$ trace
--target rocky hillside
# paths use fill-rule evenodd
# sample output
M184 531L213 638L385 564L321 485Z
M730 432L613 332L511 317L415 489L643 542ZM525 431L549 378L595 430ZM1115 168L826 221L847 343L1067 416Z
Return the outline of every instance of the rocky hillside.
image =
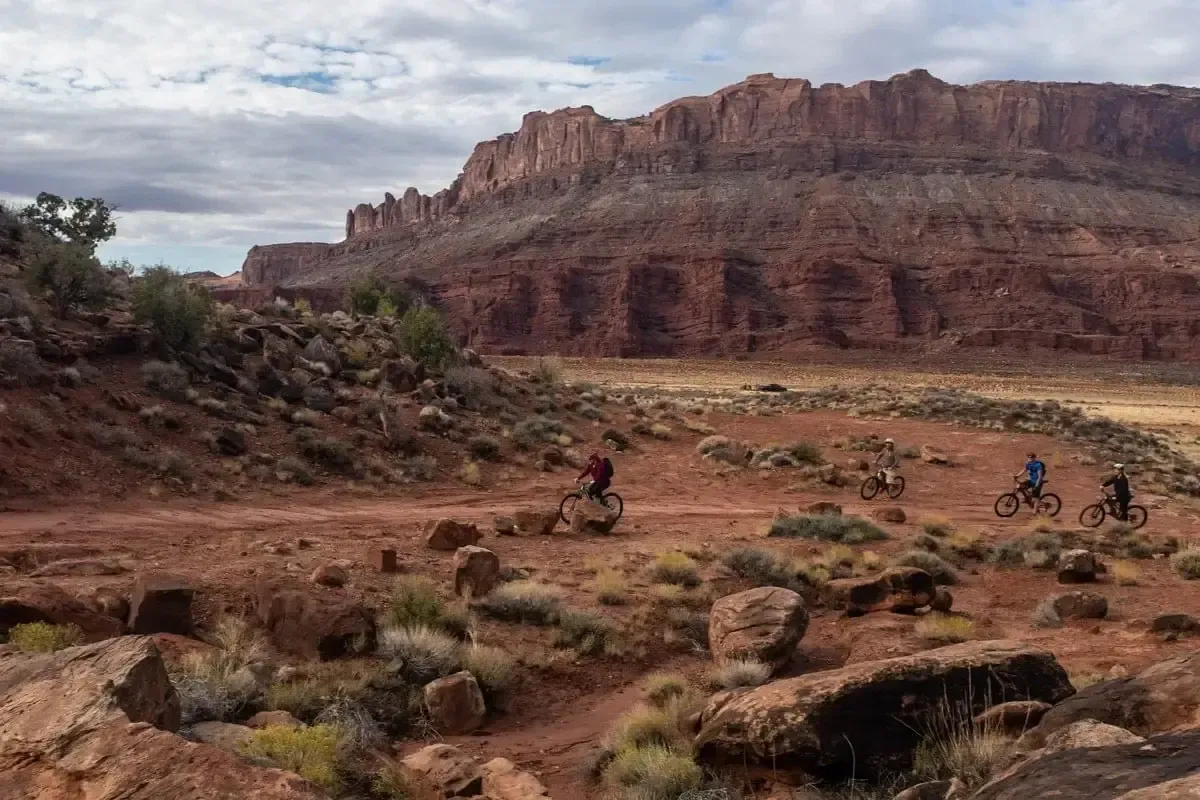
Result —
M779 352L810 346L888 348L926 344L1055 348L1132 358L1200 359L1200 91L1171 87L993 82L957 87L916 71L849 87L758 75L706 97L683 98L635 120L611 120L588 107L526 115L519 131L478 145L453 185L429 198L414 189L347 212L345 242L255 246L244 263L241 287L220 290L227 299L257 302L275 290L306 293L317 303L337 303L338 286L369 271L419 276L433 286L464 343L486 352L562 352L597 355L671 355Z

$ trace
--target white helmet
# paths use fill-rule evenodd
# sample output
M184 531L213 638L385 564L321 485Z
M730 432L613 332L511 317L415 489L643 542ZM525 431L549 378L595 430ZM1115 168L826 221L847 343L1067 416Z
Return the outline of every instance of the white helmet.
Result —
M1117 470L1123 470L1125 465L1121 463L1113 463L1113 468Z
M886 438L884 441L885 444L894 444L894 440L891 438Z

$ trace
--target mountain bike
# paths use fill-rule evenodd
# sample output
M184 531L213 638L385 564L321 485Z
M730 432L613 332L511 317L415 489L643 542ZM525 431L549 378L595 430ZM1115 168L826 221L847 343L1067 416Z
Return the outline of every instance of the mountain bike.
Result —
M569 524L576 502L582 499L588 502L596 502L588 493L589 484L581 484L578 488L564 497L560 504L559 515L562 521ZM623 500L617 493L607 492L601 497L599 502L605 507L616 514L618 520L623 513Z
M1056 494L1044 492L1035 500L1027 486L1016 480L1014 491L1000 495L994 505L994 510L997 516L1008 518L1016 514L1022 504L1030 506L1036 514L1045 514L1052 517L1057 516L1062 506L1061 500Z
M1124 520L1121 519L1120 509L1114 496L1103 492L1099 502L1085 507L1081 512L1079 519L1081 525L1091 528L1098 527L1108 515L1117 520L1126 522L1131 525L1134 529L1138 529L1145 525L1148 520L1148 512L1142 505L1129 505Z
M880 491L884 491L890 499L896 499L903 493L905 486L904 477L897 475L893 476L892 484L888 484L882 470L867 477L860 488L860 496L865 500L872 500Z

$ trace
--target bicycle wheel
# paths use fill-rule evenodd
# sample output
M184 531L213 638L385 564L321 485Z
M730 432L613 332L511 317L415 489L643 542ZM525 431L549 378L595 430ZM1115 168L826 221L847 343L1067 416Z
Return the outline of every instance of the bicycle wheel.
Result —
M1094 528L1099 526L1104 521L1106 514L1104 507L1100 504L1094 504L1086 507L1082 510L1079 517L1079 521L1082 526L1090 528Z
M905 488L905 483L904 478L900 476L896 476L891 484L886 486L887 493L890 499L897 499L903 492Z
M1051 517L1055 517L1061 510L1062 504L1061 500L1056 494L1050 493L1046 493L1041 496L1038 503L1038 507L1039 513L1044 513Z
M608 493L603 496L603 504L616 514L618 520L623 515L623 500L617 493Z
M1146 509L1139 505L1130 505L1128 509L1126 521L1135 529L1138 529L1145 525L1148 519L1148 513Z
M861 497L865 500L871 500L876 496L880 488L878 479L874 476L869 476L863 483L860 490Z
M997 515L1004 518L1011 517L1016 514L1020 507L1020 501L1015 493L1010 492L1002 495L995 501L994 510Z
M578 493L571 493L564 497L560 504L559 517L565 523L569 524L571 516L578 498Z

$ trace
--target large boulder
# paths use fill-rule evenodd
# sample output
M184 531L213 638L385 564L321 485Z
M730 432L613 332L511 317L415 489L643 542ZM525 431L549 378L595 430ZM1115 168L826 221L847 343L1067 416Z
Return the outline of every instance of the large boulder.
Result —
M540 535L549 535L553 533L559 521L558 511L552 510L525 509L516 512L514 518L517 529L524 533Z
M804 602L800 595L788 589L776 587L761 587L720 598L714 603L710 612L708 633L710 649L717 663L724 664L733 659L751 658L778 668L788 661L807 629L809 618Z
M923 462L930 464L944 466L949 466L951 462L950 458L944 453L928 445L923 445L920 450L920 457Z
M458 549L455 553L453 565L455 572L455 591L458 595L477 598L488 594L498 582L500 573L500 561L496 554L487 549L475 546L466 546Z
M121 635L125 628L123 621L102 613L55 585L39 581L15 581L6 578L0 590L0 634L5 634L15 625L37 622L43 622L56 625L73 625L80 629L86 638L92 641Z
M416 796L423 799L439 800L443 798L476 797L482 789L483 776L475 760L454 746L446 744L433 744L425 747L400 761L399 770L410 786L416 790Z
M1108 602L1105 596L1094 592L1076 591L1056 596L1052 601L1052 605L1061 619L1102 619L1107 616L1108 608Z
M711 765L742 765L795 772L825 779L870 778L911 769L914 751L933 715L951 698L971 715L985 711L991 697L1002 696L1056 703L1070 696L1073 690L1065 671L1049 652L1012 641L989 641L959 644L892 659L860 663L839 669L781 680L753 689L719 694L712 699L701 715L701 728L694 745L701 761Z
M469 672L464 671L431 682L424 687L425 704L434 728L443 734L450 735L468 734L482 727L486 716L486 707L482 692L474 676Z
M173 733L180 724L180 705L157 650L148 637L130 636L44 655L0 653L0 798L52 800L217 800L250 796L260 800L317 800L324 795L294 774L251 766L229 752L189 741Z
M429 523L426 527L426 545L432 549L443 551L454 551L462 547L476 545L482 536L474 523L462 523L449 519L440 519Z
M195 589L188 580L179 576L162 572L141 573L136 577L131 598L128 625L131 630L140 634L169 633L186 636L193 631L191 606Z
M1019 743L1020 749L1027 751L1041 748L1050 734L1075 722L1083 720L1095 720L1126 729L1142 736L1200 728L1200 651L1161 662L1133 676L1106 681L1083 689L1048 711L1037 726L1024 735Z
M504 758L495 758L482 765L481 770L483 781L482 787L485 797L489 800L550 800L550 795L545 786L533 775L517 768L514 763Z
M617 515L605 506L586 500L581 500L576 503L572 512L570 524L570 533L575 535L588 534L608 535L612 531L618 520Z
M1097 559L1093 553L1084 549L1073 549L1064 552L1060 555L1058 565L1058 582L1066 584L1090 583L1096 581L1097 567Z
M274 578L262 577L256 584L255 609L259 620L270 633L277 647L287 653L307 658L334 659L373 650L375 641L375 625L372 614L356 601L317 589L289 578Z

